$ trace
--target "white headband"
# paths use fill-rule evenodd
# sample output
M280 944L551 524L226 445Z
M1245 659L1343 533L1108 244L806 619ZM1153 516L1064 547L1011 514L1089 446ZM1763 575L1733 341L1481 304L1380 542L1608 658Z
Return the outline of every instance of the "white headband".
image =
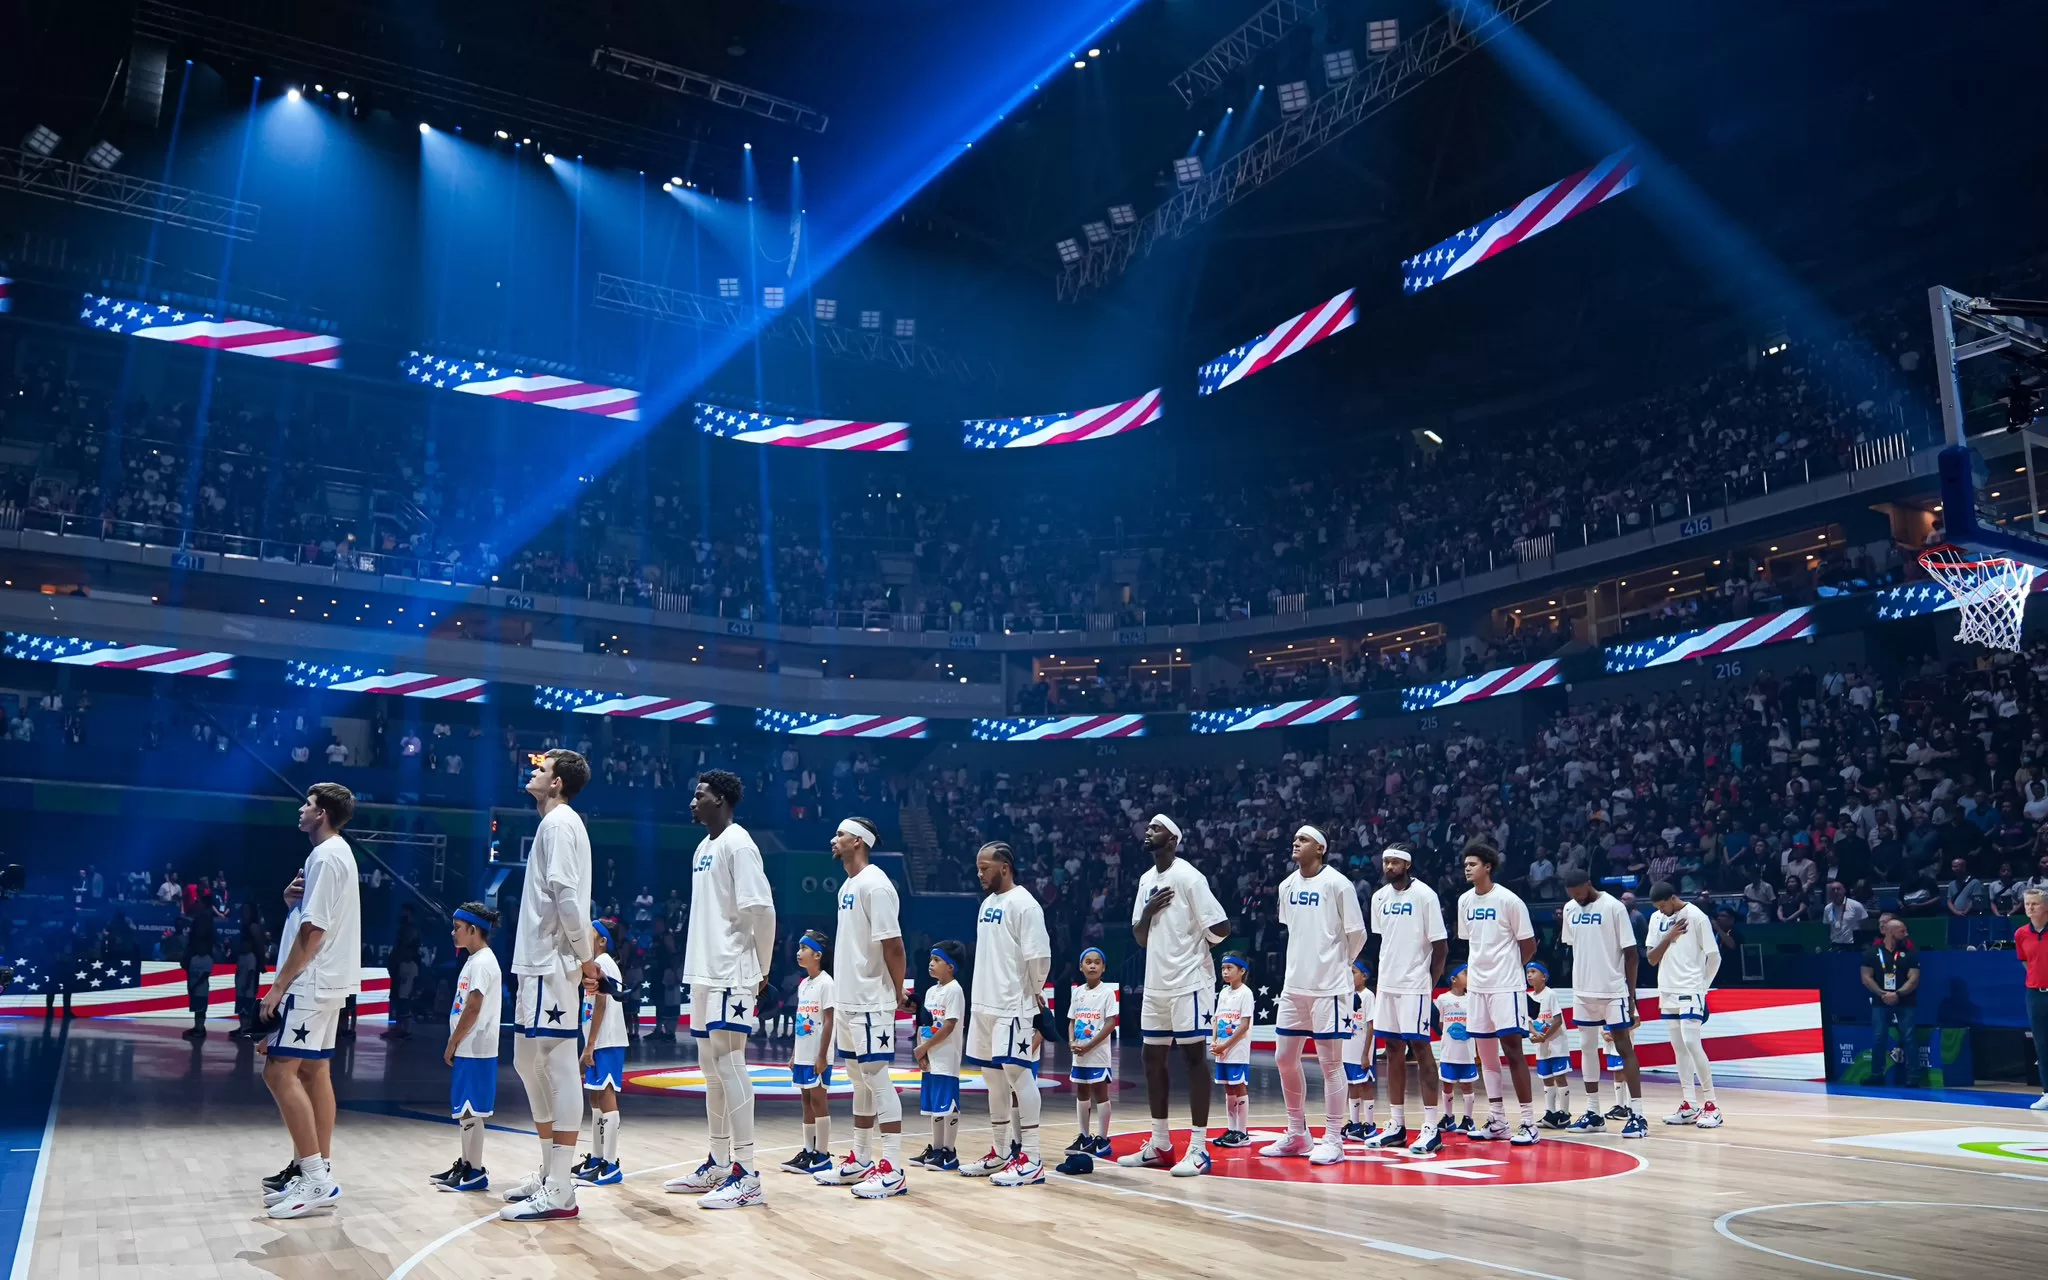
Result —
M1182 837L1181 828L1169 817L1163 814L1157 814L1151 819L1151 823L1161 826L1167 830L1179 841Z
M1321 831L1313 825L1303 824L1296 833L1297 837L1305 835L1311 838L1320 846L1327 849L1328 841Z
M1383 850L1382 858L1397 858L1412 863L1414 855L1407 849L1398 845L1390 845Z
M849 819L843 819L837 827L837 834L849 835L861 841L867 848L872 849L877 839L876 833L863 824Z

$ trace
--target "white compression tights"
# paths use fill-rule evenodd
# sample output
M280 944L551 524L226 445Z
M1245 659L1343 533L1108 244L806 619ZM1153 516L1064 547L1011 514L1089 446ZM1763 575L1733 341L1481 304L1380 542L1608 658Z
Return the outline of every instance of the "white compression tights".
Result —
M1006 1069L991 1065L981 1070L988 1093L993 1149L1000 1155L1007 1156L1010 1140L1010 1122L1013 1100L1011 1087Z
M515 1040L514 1067L527 1093L534 1123L554 1127L562 1145L574 1145L580 1132L584 1100L575 1039L566 1037L521 1037Z
M1026 1154L1035 1160L1039 1155L1039 1129L1042 1111L1042 1102L1036 1078L1029 1068L1010 1063L1003 1066L1002 1070L1008 1092L1012 1095L1018 1131L1016 1137Z
M1717 1099L1709 1060L1701 1042L1701 1025L1697 1022L1685 1019L1670 1019L1669 1023L1683 1097L1689 1104L1696 1099L1694 1079L1698 1078L1698 1089L1709 1103Z
M1303 1061L1307 1037L1284 1036L1277 1039L1276 1064L1282 1086L1289 1132L1307 1133L1306 1104L1306 1079ZM1333 1131L1341 1129L1348 1090L1342 1063L1342 1042L1335 1040L1313 1041L1323 1080L1326 1128Z
M720 1164L736 1163L751 1171L754 1167L754 1092L745 1057L746 1035L735 1031L713 1030L706 1039L702 1057L706 1088L707 1119L710 1132L711 1157Z

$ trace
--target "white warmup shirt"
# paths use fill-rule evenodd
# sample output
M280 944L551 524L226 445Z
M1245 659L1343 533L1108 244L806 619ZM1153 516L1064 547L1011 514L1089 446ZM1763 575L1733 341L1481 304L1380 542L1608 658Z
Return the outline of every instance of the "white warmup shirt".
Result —
M1206 933L1229 917L1213 894L1205 876L1184 858L1176 857L1164 872L1149 866L1138 881L1132 919L1134 929L1141 921L1148 901L1161 888L1172 888L1175 899L1152 920L1147 936L1144 990L1146 997L1180 995L1212 988L1217 981Z
M1711 921L1696 905L1686 902L1674 916L1653 909L1646 932L1646 951L1654 951L1680 920L1687 922L1686 932L1676 936L1658 963L1657 989L1661 993L1703 995L1711 985L1710 954L1717 965L1719 956Z
M589 1046L596 1049L623 1047L628 1044L623 1004L617 995L607 993L603 1018L595 1029L590 1025L597 997L584 991L581 1002L580 1023ZM621 984L620 971L609 953L596 956L595 963L602 976L616 985Z
M834 957L835 1007L845 1013L895 1013L900 995L893 987L882 952L882 941L901 937L898 916L899 896L886 873L871 862L839 888Z
M495 1059L499 1056L502 979L501 967L493 950L487 945L469 955L460 972L450 1012L450 1029L451 1035L459 1023L472 991L480 997L479 1015L470 1032L456 1047L456 1056Z
M279 963L289 952L304 922L324 930L318 949L286 993L304 1001L337 1002L360 993L361 919L357 863L346 840L336 834L313 848L303 869L304 883L301 901L289 912L279 944Z
M763 976L762 948L772 945L772 939L756 939L742 924L745 910L774 907L759 849L745 828L734 822L716 837L704 837L695 853L683 980L686 984L750 992Z
M967 1032L965 995L956 980L950 980L930 986L924 997L924 1006L931 1023L919 1031L922 1037L929 1039L947 1020L957 1020L957 1025L945 1040L937 1043L927 1052L926 1071L934 1076L956 1076L960 1074Z
M1567 903L1561 919L1561 940L1572 949L1572 987L1575 998L1621 999L1630 994L1622 961L1626 950L1637 945L1626 907L1612 895L1601 891L1590 904Z
M1091 988L1084 985L1074 989L1070 999L1069 1015L1073 1025L1073 1042L1077 1047L1098 1035L1112 1018L1119 1016L1119 1001L1115 990L1105 981ZM1093 1049L1076 1055L1072 1065L1081 1067L1106 1067L1112 1065L1112 1051L1115 1037L1111 1036Z
M1447 990L1435 998L1435 1004L1444 1034L1435 1047L1435 1055L1440 1062L1462 1065L1470 1065L1476 1062L1474 1041L1468 1037L1454 1035L1451 1030L1454 1026L1462 1030L1466 1027L1469 997Z
M1355 993L1348 1037L1343 1048L1342 1061L1363 1066L1372 1060L1375 995L1369 986Z
M835 981L831 972L821 971L816 977L806 976L799 982L796 999L795 1038L791 1062L803 1065L814 1065L818 1058L826 1011L833 1007ZM832 1056L831 1046L826 1046L828 1065Z
M1468 991L1478 994L1527 991L1525 964L1518 941L1534 937L1533 926L1525 905L1515 893L1496 883L1485 896L1470 888L1459 897L1459 936L1468 942Z
M1026 990L1025 966L1028 961L1050 959L1050 947L1042 910L1034 896L1022 886L1013 886L1008 892L985 896L979 917L970 1002L975 1014L1003 1017L1036 1016L1039 992Z
M593 953L590 927L592 888L590 841L580 816L564 803L542 817L529 852L514 943L512 971L519 975L564 974L563 958L588 959Z
M1278 890L1278 922L1288 929L1283 993L1298 996L1338 997L1352 991L1351 963L1366 939L1367 930L1352 882L1327 864L1314 877L1304 878L1298 869L1285 879Z
M1254 1017L1254 993L1249 986L1241 985L1235 988L1224 986L1217 992L1213 1033L1215 1043L1222 1044L1235 1034L1240 1027L1251 1025ZM1249 1063L1252 1037L1248 1034L1237 1045L1215 1061L1230 1064Z
M1447 931L1438 894L1428 886L1413 879L1405 890L1397 891L1390 885L1382 885L1372 896L1371 927L1381 938L1378 969L1380 991L1409 995L1427 995L1432 989L1431 972L1434 942L1446 940Z

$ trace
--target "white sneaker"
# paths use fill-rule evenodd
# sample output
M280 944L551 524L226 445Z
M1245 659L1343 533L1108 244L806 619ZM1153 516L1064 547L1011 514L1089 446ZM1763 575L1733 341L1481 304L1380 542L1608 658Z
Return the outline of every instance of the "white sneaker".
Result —
M1190 1177L1206 1175L1210 1170L1212 1163L1208 1152L1200 1145L1191 1143L1188 1152L1170 1171L1172 1177Z
M1319 1166L1325 1166L1344 1162L1345 1152L1341 1141L1333 1141L1326 1137L1316 1142L1309 1156L1309 1164Z
M1696 1123L1702 1113L1700 1109L1691 1103L1682 1103L1679 1110L1663 1118L1663 1123L1670 1125L1691 1125Z
M728 1175L729 1169L707 1156L706 1160L690 1173L664 1182L664 1190L670 1193L704 1195L723 1184Z
M500 1219L512 1221L539 1221L574 1218L579 1216L572 1180L549 1182L544 1180L540 1189L534 1194L518 1202L505 1205L499 1212Z
M852 1188L852 1193L855 1197L865 1199L880 1199L907 1194L907 1178L904 1172L895 1168L885 1158L869 1167L865 1175Z
M2048 1092L2044 1092L2044 1094L2030 1105L2029 1109L2035 1111L2048 1111Z
M314 1212L333 1208L341 1196L340 1186L330 1178L313 1179L303 1175L289 1183L278 1200L267 1207L267 1215L274 1219L294 1219Z
M1027 1156L1021 1156L1014 1160L1003 1170L990 1176L991 1185L1010 1187L1043 1184L1044 1172L1041 1161Z
M504 1192L503 1199L509 1203L520 1202L539 1194L544 1185L544 1173L536 1171Z
M698 1203L700 1209L710 1210L733 1209L763 1205L765 1201L758 1173L743 1171L740 1166L734 1165L719 1186L704 1195Z
M1513 1146L1528 1146L1535 1145L1540 1139L1540 1133L1534 1125L1523 1124L1516 1127L1510 1140Z
M850 1152L845 1158L813 1174L814 1181L821 1186L845 1186L858 1184L864 1180L875 1166L874 1161L863 1161Z
M1291 1158L1309 1156L1315 1144L1307 1132L1289 1132L1261 1148L1258 1153L1262 1158Z
M966 1177L989 1177L1007 1168L1010 1162L1008 1156L999 1153L992 1147L984 1157L971 1161L961 1161L959 1173Z
M1716 1103L1708 1102L1700 1112L1694 1123L1695 1127L1704 1128L1711 1128L1720 1127L1723 1122L1723 1116Z

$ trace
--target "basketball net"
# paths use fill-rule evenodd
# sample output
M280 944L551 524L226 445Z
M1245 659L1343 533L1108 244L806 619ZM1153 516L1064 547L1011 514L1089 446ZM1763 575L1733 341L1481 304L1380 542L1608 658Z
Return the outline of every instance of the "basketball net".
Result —
M2036 565L2003 557L1976 559L1959 547L1942 544L1919 555L1919 562L1957 601L1960 625L1956 638L1960 641L2019 652L2026 601L2038 571Z

